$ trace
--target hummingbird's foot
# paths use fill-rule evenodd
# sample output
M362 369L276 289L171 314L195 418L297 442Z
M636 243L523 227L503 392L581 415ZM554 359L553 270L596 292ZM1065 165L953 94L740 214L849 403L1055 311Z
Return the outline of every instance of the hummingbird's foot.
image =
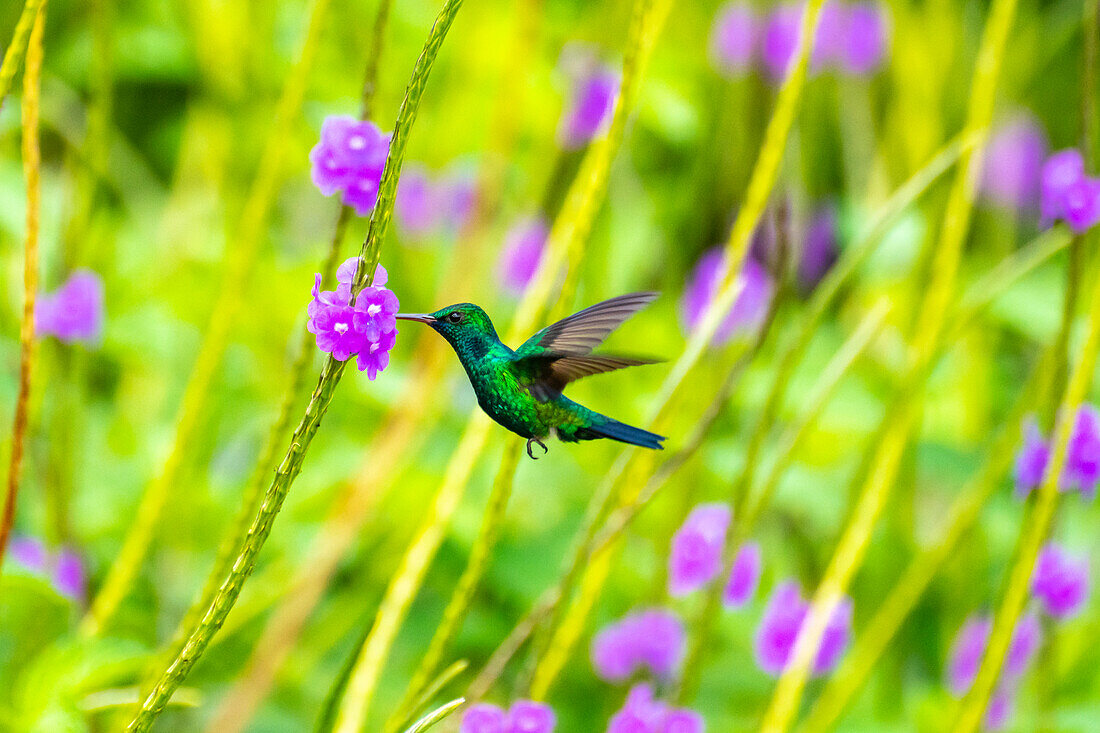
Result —
M542 441L537 438L528 438L526 448L529 457L535 461L539 458L533 454L532 447L532 443L539 445L544 450L544 455L548 452L548 448Z

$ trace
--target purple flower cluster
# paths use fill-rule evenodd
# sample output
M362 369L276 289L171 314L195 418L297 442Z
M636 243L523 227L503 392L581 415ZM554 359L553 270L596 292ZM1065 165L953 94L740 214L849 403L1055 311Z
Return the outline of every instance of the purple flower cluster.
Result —
M631 614L603 628L594 638L591 651L593 665L599 677L610 682L621 682L627 680L637 669L648 668L657 678L670 679L677 672L684 656L686 636L682 623L676 615L665 609L653 608Z
M722 556L732 512L726 504L698 504L690 513L673 537L668 566L668 593L674 597L681 597L701 589L712 581L721 573L723 560ZM723 594L723 604L728 608L740 607L749 601L755 592L761 572L761 551L757 543L747 543L739 549Z
M838 211L833 203L827 202L816 206L805 220L790 220L786 214L770 219L755 232L751 242L750 255L754 260L765 265L768 272L776 272L781 260L779 248L781 236L791 241L798 258L795 264L795 277L802 293L809 293L816 287L834 265L839 257L839 242L840 228ZM782 227L784 231L780 232L777 227Z
M741 291L715 333L714 342L718 346L727 342L736 335L758 326L764 317L773 294L773 283L765 268L754 259L750 257L745 259L739 277L742 283ZM708 306L718 293L723 265L724 252L722 247L715 247L705 253L693 269L681 300L681 316L686 331L690 333L698 327Z
M559 65L567 76L571 85L570 98L560 122L558 135L561 146L568 150L582 147L599 134L605 131L610 122L622 78L619 72L600 62L594 50L581 44L571 43L563 48Z
M800 585L792 579L780 584L774 589L766 607L756 635L755 650L758 665L771 676L779 676L788 664L805 620L810 610L810 604L802 598ZM815 658L812 669L814 675L824 675L836 666L850 642L853 608L852 600L846 597L836 607L827 625Z
M391 135L385 134L371 122L361 121L347 115L334 115L326 118L322 124L321 139L310 151L311 173L312 181L325 197L341 191L343 203L354 208L359 217L368 215L377 201L379 183L389 150Z
M473 705L464 712L459 729L460 733L553 733L556 723L556 717L552 709L546 704L525 700L518 700L506 711L495 705L481 703Z
M9 547L9 557L18 566L30 574L48 579L53 588L61 595L71 600L80 601L86 596L86 575L82 559L73 549L64 547L55 553L50 552L43 542L37 539L28 537L13 537Z
M778 80L785 76L796 50L801 30L803 8L802 4L786 4L775 7L767 17L758 16L746 3L732 2L723 7L716 18L712 32L710 46L713 62L720 71L731 76L744 74L759 60L771 79ZM887 56L889 40L888 20L882 7L878 3L862 2L849 4L831 0L823 7L818 23L811 59L811 69L816 72L832 69L852 75L867 75L879 68Z
M1078 411L1069 439L1064 468L1058 484L1061 491L1078 490L1082 497L1089 500L1095 497L1097 484L1100 480L1100 412L1093 405L1085 404ZM1017 497L1023 499L1034 489L1041 485L1050 456L1051 447L1041 434L1035 420L1031 419L1025 425L1023 445L1017 454L1015 465L1015 492Z
M609 721L607 733L705 733L705 723L701 715L692 710L684 708L673 708L663 702L654 699L652 688L646 684L636 684L630 691L623 706Z
M1041 643L1042 633L1038 618L1033 614L1028 614L1019 621L1013 633L1006 659L994 694L986 711L986 727L996 730L1005 726L1011 713L1012 699L1016 685L1030 665ZM978 614L970 616L960 629L951 647L946 673L948 690L957 697L962 697L972 686L980 667L992 628L992 621L988 615Z
M506 234L498 265L498 277L505 290L515 295L522 294L538 269L549 233L548 225L543 217L535 216L522 219L513 225Z
M41 336L51 335L65 342L78 342L93 343L100 340L104 323L104 288L102 280L97 273L82 268L72 273L66 282L53 292L40 294L35 308L35 330Z
M459 232L472 220L477 206L478 194L476 178L469 169L455 168L434 175L422 166L408 165L402 174L395 199L395 211L402 230L413 240L424 240L444 232Z
M1062 219L1075 233L1083 233L1100 222L1100 178L1086 175L1083 157L1077 149L1066 149L1053 154L1047 159L1042 168L1040 180L1042 218L1044 223Z
M1040 602L1046 612L1055 619L1063 620L1072 617L1082 609L1088 597L1090 588L1089 564L1086 556L1073 554L1058 544L1051 542L1042 549L1037 559L1031 586L1032 593Z
M345 261L339 268L337 274L338 286L336 291L320 291L322 275L316 273L311 302L308 307L308 330L315 335L318 348L342 362L357 354L357 365L360 371L367 371L369 380L373 380L389 364L389 352L394 346L397 332L395 315L398 311L399 303L393 292L384 287L389 276L381 265L376 268L373 286L366 287L359 293L354 306L349 305L352 287L359 258L353 257Z

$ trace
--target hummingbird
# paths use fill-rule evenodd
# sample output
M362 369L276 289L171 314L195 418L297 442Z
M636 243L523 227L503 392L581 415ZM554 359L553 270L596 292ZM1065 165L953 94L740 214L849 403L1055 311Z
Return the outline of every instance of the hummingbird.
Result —
M481 307L471 303L457 303L428 314L396 314L397 319L426 323L448 341L465 369L482 410L500 425L527 439L526 450L530 459L537 459L531 446L537 445L548 452L544 439L553 436L566 443L605 438L652 449L661 449L664 437L623 423L589 409L565 397L562 393L567 384L583 377L638 365L653 364L654 360L591 352L617 327L659 295L655 292L638 292L617 297L592 306L544 328L514 350L501 342L490 318Z

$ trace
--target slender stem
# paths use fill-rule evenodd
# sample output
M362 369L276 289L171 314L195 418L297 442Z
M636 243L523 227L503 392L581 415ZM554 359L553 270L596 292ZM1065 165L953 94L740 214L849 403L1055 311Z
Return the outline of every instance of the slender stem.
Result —
M188 631L194 626L210 603L228 572L238 550L239 538L244 535L263 497L266 480L275 463L279 445L291 428L292 412L299 395L304 391L314 353L310 347L313 336L303 324L294 349L295 357L291 370L291 375L276 418L269 431L247 484L238 511L221 543L213 566L197 598L180 621L164 656L165 663L175 655L186 640ZM385 29L392 0L381 0L377 12L363 81L360 108L360 120L368 119L372 103ZM354 212L350 206L340 205L336 215L331 239L321 268L322 282L331 282L335 275L347 226Z
M26 0L14 30L12 39L5 52L3 60L0 64L0 110L2 110L4 102L11 89L14 78L27 50L28 39L39 12L40 7L45 4L45 0Z
M761 730L771 733L787 730L798 708L809 670L834 609L841 601L850 581L861 564L877 521L888 499L915 420L915 397L936 355L944 323L954 293L959 260L972 212L974 171L980 170L981 156L972 152L965 154L950 191L940 239L932 265L932 279L921 306L921 317L911 349L910 364L899 391L900 397L891 414L868 471L864 487L816 593L810 611L797 640L790 662L781 676L762 722ZM989 126L1002 59L1016 9L1016 0L996 0L992 6L979 53L965 129L970 134L979 134Z
M119 554L80 627L83 636L96 636L103 631L130 590L147 556L164 509L176 486L193 442L199 435L208 400L213 393L212 384L230 339L235 319L244 303L245 285L251 273L261 244L267 215L277 192L289 132L297 121L331 0L314 0L300 58L292 71L276 108L274 119L250 194L243 211L235 240L229 248L226 273L198 356L187 385L177 418L173 442L161 471L147 487Z
M386 733L399 729L414 712L412 705L435 673L447 649L460 629L468 611L475 591L485 571L500 531L513 486L515 473L523 450L523 440L517 436L511 436L505 441L503 457L493 484L479 531L471 548L470 556L426 651L406 689L405 695L382 730Z
M427 730L453 713L466 702L464 698L458 698L448 703L433 711L423 718L413 724L405 733L422 733Z
M1030 380L993 443L981 468L961 490L947 515L941 535L913 557L869 622L840 666L830 679L799 729L800 733L819 733L829 729L836 723L865 681L886 648L944 563L952 557L958 543L976 523L987 500L1001 485L1004 474L1010 468L1019 440L1019 426L1027 413L1045 401L1053 385L1055 350L1051 348L1033 372Z
M290 445L242 542L241 550L232 568L203 617L192 631L185 646L161 676L127 729L133 732L147 730L206 649L235 603L245 582L250 575L291 485L301 470L306 452L331 401L347 364L328 357L325 362L318 382L301 421L292 436ZM447 0L440 11L415 66L397 117L393 137L379 187L379 195L361 251L361 264L352 291L354 297L372 279L392 214L398 180L409 133L415 121L426 83L439 50L463 0ZM364 270L362 262L371 261L369 269Z
M41 3L37 8L27 46L22 105L22 140L23 168L27 191L24 257L24 298L20 337L20 360L19 387L13 420L11 453L3 514L0 518L0 568L3 562L13 526L19 490L28 421L29 405L36 351L34 314L38 280L38 241L39 237L41 196L40 188L39 101L43 52L43 39L47 4Z

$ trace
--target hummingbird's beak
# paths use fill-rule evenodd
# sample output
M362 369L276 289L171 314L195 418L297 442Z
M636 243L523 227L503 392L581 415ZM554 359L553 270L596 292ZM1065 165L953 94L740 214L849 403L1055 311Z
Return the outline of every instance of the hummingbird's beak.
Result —
M428 314L400 314L400 313L395 316L397 320L407 320L430 324L436 320L434 317Z

